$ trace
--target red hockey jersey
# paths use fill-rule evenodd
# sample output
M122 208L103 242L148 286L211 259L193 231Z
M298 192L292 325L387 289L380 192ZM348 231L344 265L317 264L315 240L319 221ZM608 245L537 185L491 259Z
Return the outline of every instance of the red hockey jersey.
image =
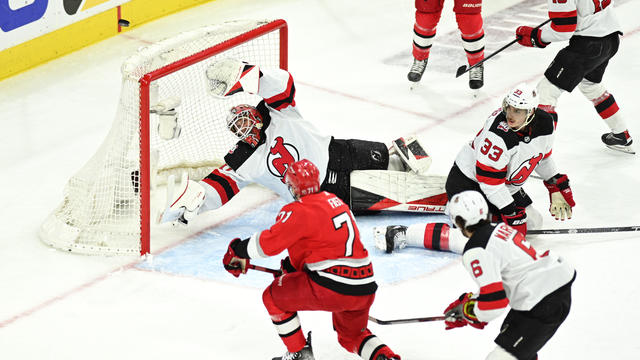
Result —
M373 275L373 268L367 252L360 239L360 235L353 215L347 205L335 195L327 192L319 192L302 198L283 207L277 216L276 222L271 228L255 234L248 240L247 251L251 258L263 258L276 255L283 251L288 250L291 263L298 271L308 271L311 279L321 285L342 294L353 295L373 294L377 288Z

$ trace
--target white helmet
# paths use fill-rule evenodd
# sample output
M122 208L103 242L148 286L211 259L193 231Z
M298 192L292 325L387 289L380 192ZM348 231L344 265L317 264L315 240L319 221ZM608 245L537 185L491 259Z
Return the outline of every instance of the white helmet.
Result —
M506 112L508 106L518 109L527 110L527 116L525 122L516 131L520 130L527 126L532 121L535 110L538 105L538 98L536 89L524 83L521 83L510 91L504 98L502 107L504 112Z
M483 220L487 220L489 217L488 205L481 193L469 189L468 191L464 191L455 195L449 200L448 207L450 218L453 224L455 224L455 220L459 215L464 221L466 227L476 224Z

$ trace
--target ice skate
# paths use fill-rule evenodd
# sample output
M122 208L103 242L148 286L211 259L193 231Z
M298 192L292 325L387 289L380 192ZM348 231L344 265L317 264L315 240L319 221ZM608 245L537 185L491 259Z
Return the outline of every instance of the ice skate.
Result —
M292 353L287 351L282 357L275 357L271 360L315 360L312 349L311 342L311 332L309 332L307 337L306 344L300 351Z
M615 150L632 154L636 154L632 146L633 141L628 132L629 131L624 131L624 132L616 134L612 132L608 133L602 135L601 139L604 144L609 148Z
M484 75L483 77L484 69L483 64L480 64L480 65L476 67L469 70L469 87L474 90L479 89L484 86Z
M407 246L406 238L406 234L407 226L396 225L395 226L379 227L374 227L374 237L375 243L377 248L386 252L387 253L392 253L396 249L401 249Z
M413 65L412 65L410 70L407 76L409 81L416 83L420 81L422 77L427 65L428 59L420 60L414 59Z

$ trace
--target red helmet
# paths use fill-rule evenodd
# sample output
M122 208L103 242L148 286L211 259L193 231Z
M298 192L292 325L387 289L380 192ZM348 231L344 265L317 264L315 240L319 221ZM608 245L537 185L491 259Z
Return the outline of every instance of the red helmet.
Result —
M246 104L242 104L232 107L226 120L228 129L235 135L242 140L255 147L257 146L260 140L260 130L263 126L263 119L257 108Z
M319 176L319 170L312 162L306 159L302 159L289 165L284 176L285 182L289 187L291 194L297 199L303 196L319 192L320 187Z

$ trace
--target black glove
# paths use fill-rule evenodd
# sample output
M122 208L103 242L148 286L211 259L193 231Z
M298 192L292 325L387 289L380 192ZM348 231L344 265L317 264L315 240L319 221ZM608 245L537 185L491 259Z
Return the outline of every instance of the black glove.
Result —
M500 215L502 221L518 231L524 235L527 233L526 212L525 208L521 207L516 207L513 203L500 210L501 214Z
M281 260L281 264L280 269L283 274L290 273L297 271L291 262L289 256L287 256L287 257Z

